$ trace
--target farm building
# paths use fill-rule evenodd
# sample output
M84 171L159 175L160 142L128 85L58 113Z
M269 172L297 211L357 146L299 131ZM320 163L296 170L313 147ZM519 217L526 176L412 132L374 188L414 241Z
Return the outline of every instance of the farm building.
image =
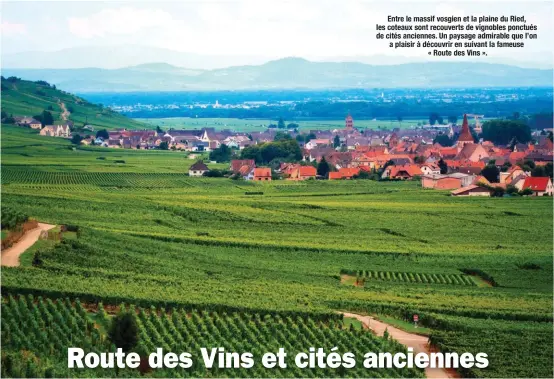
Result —
M203 176L203 174L209 170L208 166L205 164L200 160L190 166L189 171L189 176L195 176L193 177Z
M483 196L490 197L491 193L491 190L485 187L479 186L480 185L471 184L470 186L464 187L451 191L451 195L454 196Z
M31 117L15 117L15 121L17 125L22 126L29 127L33 129L37 129L40 130L42 126L41 122Z
M474 175L465 174L461 173L452 173L454 174L442 175L424 175L422 178L422 187L425 188L439 189L440 190L457 189L471 185L475 179Z

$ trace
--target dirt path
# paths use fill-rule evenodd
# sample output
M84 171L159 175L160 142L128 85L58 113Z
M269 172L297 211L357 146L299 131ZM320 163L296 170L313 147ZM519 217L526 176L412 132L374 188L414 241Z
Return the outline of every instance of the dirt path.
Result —
M67 121L68 117L69 117L70 113L67 109L64 102L59 101L59 104L62 110L62 112L60 116L62 120Z
M414 353L424 352L430 353L427 337L406 332L395 327L377 320L370 316L365 316L357 314L343 312L344 317L354 318L362 322L364 327L372 330L379 336L383 336L385 330L387 330L390 336L405 346L414 348ZM457 378L460 376L453 370L434 368L426 368L425 373L427 378Z
M39 238L42 231L46 231L51 229L55 227L55 225L46 224L42 223L38 223L38 227L27 232L25 234L19 241L9 248L2 251L1 254L1 265L6 266L15 267L20 265L19 256L23 253L35 243Z

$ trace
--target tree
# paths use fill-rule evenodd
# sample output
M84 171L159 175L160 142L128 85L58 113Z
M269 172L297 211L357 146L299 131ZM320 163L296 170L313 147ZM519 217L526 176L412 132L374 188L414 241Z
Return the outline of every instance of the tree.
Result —
M288 139L292 139L292 137L288 133L280 131L279 131L275 134L274 141L279 141Z
M15 124L15 120L13 116L11 115L7 117L2 120L3 123L8 124Z
M169 145L167 141L162 141L159 146L158 148L161 150L167 150L169 149Z
M440 173L444 175L445 173L446 175L448 171L448 167L445 161L441 158L438 162L438 165L440 169Z
M436 124L440 116L436 112L432 112L429 116L429 123L430 125L434 125Z
M448 116L448 122L450 122L452 124L456 124L457 122L458 117L454 115L452 115Z
M498 181L500 171L499 170L494 164L488 164L481 172L480 174L486 178L490 183L497 183Z
M285 123L283 118L281 116L278 121L278 129L285 129Z
M553 172L554 166L552 162L549 162L544 166L545 170L545 176L547 176L551 178L552 180L554 177Z
M232 152L230 148L225 144L221 144L220 147L217 148L210 152L209 156L210 160L218 162L228 162L230 161L232 156Z
M453 141L451 140L447 134L440 133L434 138L433 143L437 143L444 147L449 147L453 145Z
M298 129L299 125L300 124L294 123L289 123L287 126L288 129Z
M500 170L502 171L500 172L504 172L508 171L508 169L512 166L510 162L508 161L506 161L502 166Z
M492 190L491 197L503 197L505 192L505 189L501 187L497 186L495 186L491 188Z
M326 161L325 157L322 157L322 158L318 164L317 167L317 175L321 176L326 178L328 175L330 171L330 167L328 162Z
M9 116L8 115L4 110L1 110L1 116L0 118L3 119Z
M130 312L121 312L114 317L111 323L108 335L110 340L117 348L121 348L124 352L128 352L135 347L138 341L138 328L136 319L136 315Z
M160 126L156 126L156 131L158 134L162 134L164 133L162 129L161 130Z
M83 139L81 135L77 134L74 134L71 139L71 143L77 145L79 145Z
M260 146L262 145L252 145L244 148L241 153L241 159L251 159L255 160L256 163L262 163L262 158Z
M511 185L507 185L506 188L506 193L512 195L517 195L519 192L517 188L515 186Z
M206 177L223 177L225 173L224 171L216 169L210 169L210 170L203 173L203 176Z
M400 125L403 120L403 119L402 115L397 115L397 120L399 124Z
M533 190L530 188L526 188L521 191L520 190L520 195L525 196L533 195Z
M528 143L531 139L531 132L529 126L521 120L492 120L484 123L482 135L483 139L499 145L508 145L514 138L521 143Z
M98 130L96 133L96 138L101 138L105 140L109 139L109 134L107 130L105 129L101 129L103 130Z
M34 118L38 121L40 121L42 125L43 126L48 125L52 125L54 121L54 119L52 115L49 111L45 110L39 115L37 115L32 118Z
M516 162L518 163L516 164L521 167L524 171L531 171L535 169L536 165L534 161L529 159L521 161Z
M548 162L547 164L542 166L536 165L535 166L535 167L531 169L531 176L536 177L551 177L552 179L553 173L553 164L552 162Z
M337 135L335 135L333 142L333 146L336 148L340 146L341 145L340 141L340 137Z

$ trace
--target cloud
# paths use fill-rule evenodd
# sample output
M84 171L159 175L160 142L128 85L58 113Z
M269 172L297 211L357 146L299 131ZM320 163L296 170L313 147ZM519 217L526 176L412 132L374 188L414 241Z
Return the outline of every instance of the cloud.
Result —
M13 23L8 21L4 21L0 24L0 28L2 35L8 36L12 36L22 34L26 34L27 32L27 28L25 24L19 23Z
M167 12L157 9L139 9L126 7L111 9L104 9L99 12L86 17L71 17L67 20L69 29L71 33L78 37L90 39L96 37L103 37L112 34L121 35L137 33L143 29L163 26L173 22L172 16Z

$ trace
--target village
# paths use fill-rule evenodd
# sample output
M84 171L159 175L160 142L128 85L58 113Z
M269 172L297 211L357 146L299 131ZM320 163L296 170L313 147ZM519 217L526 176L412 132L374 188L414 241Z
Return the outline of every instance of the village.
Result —
M270 128L262 132L243 133L211 128L196 129L142 130L128 130L102 131L93 136L94 128L85 126L84 131L91 134L79 140L80 144L122 149L159 149L188 152L189 159L199 159L189 168L189 177L209 176L209 168L202 158L202 154L216 151L224 146L234 153L233 158L240 158L245 148L275 141L279 133L297 142L302 152L302 158L293 162L281 162L277 165L259 164L253 159L230 159L228 174L235 179L269 181L277 179L294 180L313 180L317 179L340 180L375 177L379 180L420 180L422 187L427 189L450 190L453 196L500 196L505 193L541 196L553 194L552 179L539 168L552 167L553 143L546 133L535 133L535 143L522 144L515 141L510 145L498 146L489 141L477 140L475 135L482 133L478 115L471 129L466 113L461 126L454 123L424 128L381 130L368 129L361 131L354 127L354 120L349 114L345 119L345 128L329 130L311 130L307 133L300 133L297 129L293 130ZM40 130L40 135L71 138L71 124L41 126L40 122L27 117L16 120L18 125ZM452 141L452 146L443 146L436 141L438 136L446 137ZM323 171L317 168L322 162L329 167Z

